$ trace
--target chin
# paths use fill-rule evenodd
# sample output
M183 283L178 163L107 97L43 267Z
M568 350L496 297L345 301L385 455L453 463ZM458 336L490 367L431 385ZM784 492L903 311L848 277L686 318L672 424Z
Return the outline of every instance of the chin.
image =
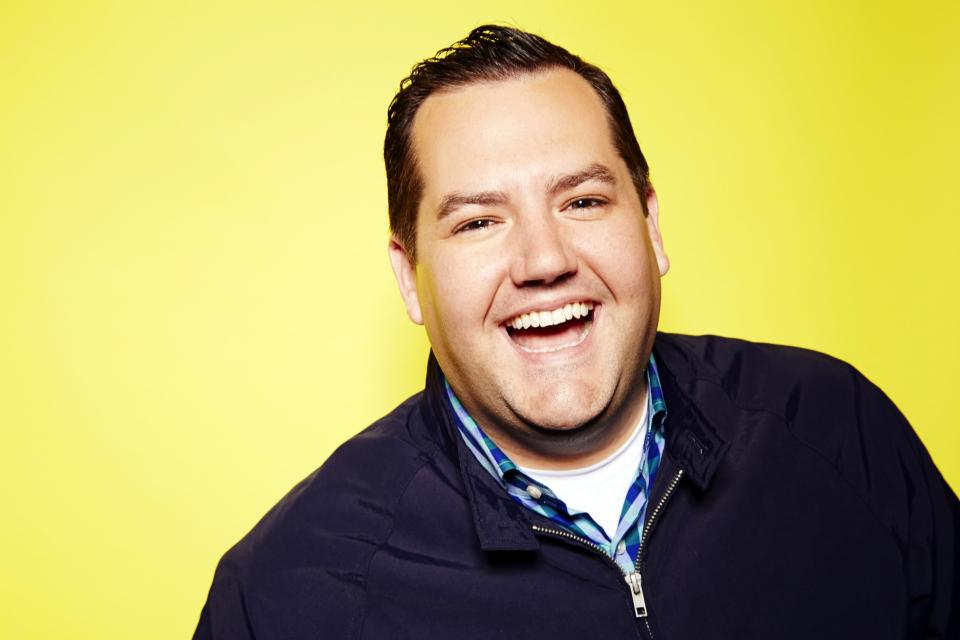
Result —
M575 388L565 388L567 384L539 392L536 396L526 395L525 400L517 405L515 411L526 423L541 430L569 432L595 422L609 404L611 394L602 394L598 388L585 389L579 386Z

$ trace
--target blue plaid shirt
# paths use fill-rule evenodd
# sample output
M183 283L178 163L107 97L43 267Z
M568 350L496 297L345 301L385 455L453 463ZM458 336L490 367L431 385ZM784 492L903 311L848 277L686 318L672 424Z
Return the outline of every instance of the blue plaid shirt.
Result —
M591 541L610 556L626 574L633 572L646 512L649 490L653 483L665 442L663 425L666 415L666 407L654 358L651 354L647 369L648 399L643 455L634 479L625 496L618 526L613 536L608 536L588 513L568 508L551 489L523 473L515 464L486 434L467 412L445 379L444 382L447 396L456 417L459 431L467 446L480 463L501 485L514 501L551 520L561 528Z

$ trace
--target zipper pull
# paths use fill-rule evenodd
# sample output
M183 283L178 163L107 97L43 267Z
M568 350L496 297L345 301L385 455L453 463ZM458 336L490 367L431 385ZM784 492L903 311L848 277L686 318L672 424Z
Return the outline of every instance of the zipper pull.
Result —
M639 573L635 571L626 576L625 579L630 589L632 599L636 618L647 618L647 610L641 584L641 577Z

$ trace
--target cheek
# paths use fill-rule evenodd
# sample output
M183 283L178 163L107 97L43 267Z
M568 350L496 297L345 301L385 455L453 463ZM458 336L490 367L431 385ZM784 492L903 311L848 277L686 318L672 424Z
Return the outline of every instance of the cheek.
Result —
M452 335L452 340L467 339L468 335L458 335L456 331L476 329L485 322L501 281L502 268L493 259L478 252L461 251L454 255L439 255L431 266L423 284L428 289L432 309L430 313L439 330Z
M584 234L579 244L583 256L589 256L590 265L607 286L619 298L645 294L650 291L651 274L656 272L656 264L646 233L644 224L642 220L611 226L591 234Z

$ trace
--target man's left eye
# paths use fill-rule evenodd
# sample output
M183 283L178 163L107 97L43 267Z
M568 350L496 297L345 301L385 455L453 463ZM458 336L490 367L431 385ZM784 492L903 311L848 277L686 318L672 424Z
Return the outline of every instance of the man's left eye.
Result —
M578 198L574 200L567 205L567 208L577 210L581 210L593 208L604 205L605 202L597 198L583 197L585 198Z

